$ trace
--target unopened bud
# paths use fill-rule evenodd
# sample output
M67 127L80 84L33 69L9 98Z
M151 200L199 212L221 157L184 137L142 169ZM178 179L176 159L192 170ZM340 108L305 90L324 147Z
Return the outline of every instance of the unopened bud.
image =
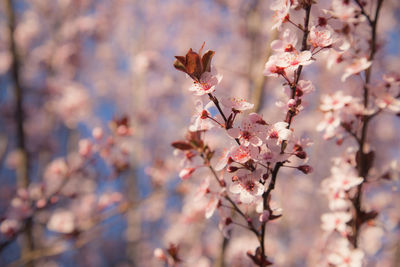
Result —
M269 220L270 212L268 210L264 210L262 214L260 215L259 220L261 222L265 222Z
M296 103L296 100L295 99L291 99L287 102L287 106L290 108L291 108L295 107Z
M296 168L305 174L311 173L313 170L311 166L309 165L303 165L299 166Z
M298 158L303 159L304 159L308 156L307 155L305 151L298 151L296 152L295 153L295 154Z
M228 172L231 173L235 172L240 168L233 166L229 166L227 169Z

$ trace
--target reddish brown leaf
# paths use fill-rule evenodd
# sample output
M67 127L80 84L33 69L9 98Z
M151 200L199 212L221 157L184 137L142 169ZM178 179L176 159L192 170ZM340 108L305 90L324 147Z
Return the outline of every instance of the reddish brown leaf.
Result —
M202 58L203 72L210 72L211 70L211 62L213 57L215 53L214 51L208 50L203 56Z
M201 73L201 66L200 57L197 53L192 51L192 49L190 49L186 55L186 64L185 66L188 74L197 77L199 80Z
M177 59L177 60L174 61L174 66L177 70L187 73L185 65Z
M189 150L193 148L191 144L187 142L183 141L177 141L170 144L175 148L176 148L180 150Z

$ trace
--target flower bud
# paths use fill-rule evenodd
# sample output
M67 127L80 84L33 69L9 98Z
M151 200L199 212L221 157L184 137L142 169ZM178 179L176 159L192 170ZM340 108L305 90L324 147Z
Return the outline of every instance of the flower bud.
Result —
M309 165L303 165L299 166L296 168L305 174L311 173L313 170L311 166Z
M227 169L228 172L231 173L235 172L240 168L233 166L229 166Z
M296 103L296 100L295 99L291 99L287 102L287 106L290 108L291 108L295 107Z
M295 151L295 156L296 156L301 159L305 159L307 156L306 152L304 151L297 151L296 153Z
M182 180L186 180L186 179L190 178L190 177L193 173L195 170L195 168L192 168L188 167L190 168L185 168L180 171L179 176Z

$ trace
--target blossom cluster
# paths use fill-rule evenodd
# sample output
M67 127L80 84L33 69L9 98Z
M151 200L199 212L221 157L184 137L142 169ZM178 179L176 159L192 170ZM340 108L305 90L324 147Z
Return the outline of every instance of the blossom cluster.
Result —
M112 135L105 136L103 129L98 127L94 128L92 132L92 138L80 139L78 151L70 153L66 158L57 158L48 164L44 172L42 182L31 183L28 188L19 188L11 202L4 219L0 225L0 231L6 238L14 238L19 232L23 231L27 220L42 211L50 211L50 213L45 213L47 218L45 222L49 230L62 234L75 234L86 230L99 213L111 206L124 202L121 192L96 192L96 184L103 176L96 168L100 159L108 165L111 171L109 178L116 177L128 168L131 152L125 138L131 135L132 129L128 123L128 119L125 117L111 122ZM69 205L64 205L65 200L70 200Z
M355 154L348 153L349 158L335 158L331 170L331 176L322 181L322 189L329 201L329 207L331 211L322 215L321 218L323 230L332 235L336 235L337 244L333 250L328 253L327 259L330 264L337 266L361 266L364 254L362 250L353 247L350 241L354 236L354 230L350 227L349 222L353 220L352 201L356 192L356 188L362 183L364 179L358 176L355 167L355 162L350 161Z
M370 122L382 112L398 114L400 109L398 75L394 74L385 74L379 81L371 74L375 55L379 48L377 44L376 30L378 17L383 1L377 1L376 5L355 0L356 1L332 1L331 6L324 12L330 16L326 20L335 31L338 48L327 54L327 68L332 69L340 64L341 82L341 88L333 93L322 95L320 109L324 114L324 118L317 126L317 130L324 132L324 139L336 139L338 145L342 145L347 138L357 146L350 146L341 157L334 158L330 177L322 181L321 185L323 193L327 196L330 212L321 215L321 227L326 233L328 240L325 263L334 266L362 266L366 262L365 253L360 247L361 233L367 232L368 226L375 225L380 211L369 208L363 203L365 191L364 187L371 182L371 173L379 171L375 167L375 155L378 149L372 146L368 127ZM374 11L370 14L366 12L367 8Z

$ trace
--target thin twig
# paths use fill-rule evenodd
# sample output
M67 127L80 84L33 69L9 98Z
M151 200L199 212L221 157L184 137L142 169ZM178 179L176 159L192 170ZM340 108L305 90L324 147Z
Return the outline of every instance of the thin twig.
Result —
M279 170L284 163L281 162L276 163L272 172L271 179L267 189L263 194L263 200L264 210L268 210L268 202L271 192L275 187L277 177ZM309 32L309 21L311 12L311 8L312 4L311 3L305 7L305 19L304 24L302 44L301 51L307 50L307 40ZM291 92L291 99L294 99L297 85L299 81L302 70L302 65L300 65L296 71L296 76L295 83L290 86ZM265 257L265 240L266 222L263 222L261 226L261 237L260 244L262 253ZM287 128L289 129L293 119L295 112L289 109L286 116L286 121L288 124ZM284 153L286 146L286 142L282 142L282 149L281 153Z

